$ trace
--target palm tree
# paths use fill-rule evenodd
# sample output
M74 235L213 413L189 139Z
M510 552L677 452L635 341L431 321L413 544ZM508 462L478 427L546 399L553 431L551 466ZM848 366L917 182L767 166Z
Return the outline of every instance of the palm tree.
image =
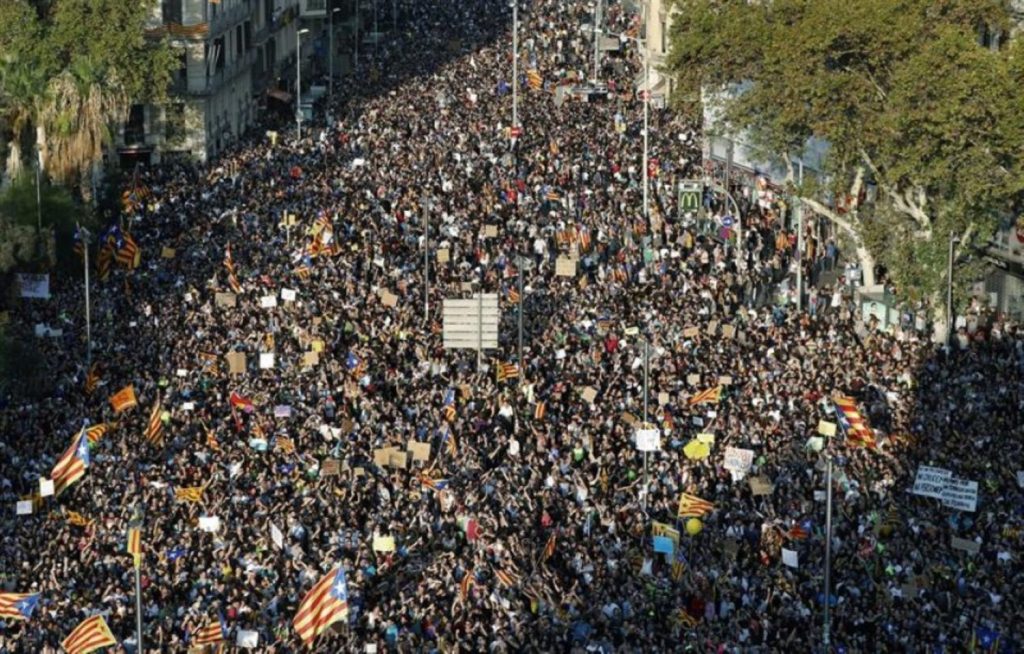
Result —
M38 68L25 61L13 59L0 60L0 129L11 134L6 166L7 178L13 180L21 171L23 166L22 139L25 130L35 121L38 108L38 100L44 84Z
M129 106L129 96L115 75L101 71L88 59L80 58L49 81L39 113L39 122L45 132L46 168L51 177L60 183L69 184L79 182L83 197L89 197L90 191L88 182L92 164L102 159L103 147L111 142L111 126L123 120Z

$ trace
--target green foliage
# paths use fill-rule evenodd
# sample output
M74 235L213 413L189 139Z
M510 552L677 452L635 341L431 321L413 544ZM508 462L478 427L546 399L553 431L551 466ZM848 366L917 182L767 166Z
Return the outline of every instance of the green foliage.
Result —
M76 224L84 218L84 213L66 188L49 184L43 178L40 193L41 221L44 228L52 227L60 234L71 234ZM29 170L9 185L0 196L0 215L8 219L12 224L26 226L35 226L37 222L37 199L35 177Z
M885 264L897 286L910 298L932 298L944 283L950 233L974 244L984 244L1024 196L1024 49L1019 41L995 52L977 45L977 31L982 24L1007 32L1009 16L1002 0L729 0L675 0L680 18L674 21L668 69L679 80L679 96L743 83L746 91L725 103L724 116L733 128L746 128L758 144L784 158L812 136L831 142L828 164L834 192L846 194L859 173L878 186L880 203L871 220L854 214L848 226L879 262ZM970 270L963 269L955 276L966 283Z

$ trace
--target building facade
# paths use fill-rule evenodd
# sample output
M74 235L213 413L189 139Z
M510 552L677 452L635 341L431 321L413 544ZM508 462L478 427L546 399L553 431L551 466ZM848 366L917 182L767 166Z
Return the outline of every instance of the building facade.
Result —
M179 58L179 67L172 82L171 99L163 106L136 104L131 107L128 118L118 131L115 141L120 166L183 159L204 161L215 156L254 123L269 91L286 88L280 73L295 56L300 0L162 0L153 4L146 32L152 38L168 37Z

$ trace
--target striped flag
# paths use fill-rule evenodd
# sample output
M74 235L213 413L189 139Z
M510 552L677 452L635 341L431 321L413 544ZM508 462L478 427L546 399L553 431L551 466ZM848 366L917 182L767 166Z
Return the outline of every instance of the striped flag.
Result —
M126 410L137 406L137 401L134 390L133 385L128 385L109 398L109 401L115 413L120 413Z
M91 395L95 390L101 378L97 363L93 363L86 375L84 386L84 391L87 395Z
M231 250L231 246L229 242L225 247L225 252L224 256L223 265L230 275L233 275L235 272L235 266L232 255Z
M534 420L539 421L543 421L546 411L546 402L540 400L536 405L534 413Z
M140 264L141 256L141 250L133 238L130 234L125 234L122 242L116 252L116 262L123 267L130 269L134 269Z
M53 469L50 476L54 482L55 489L55 495L59 495L68 487L83 476L90 463L90 457L88 442L84 426L67 449L58 460Z
M699 624L699 620L690 615L685 609L680 609L677 615L677 622L683 627L687 629L691 629L695 627Z
M26 620L30 619L39 601L39 594L5 593L0 593L0 618L14 620Z
M449 429L445 433L444 443L449 454L453 457L457 455L457 443L455 435Z
M229 398L229 402L232 407L241 409L247 413L251 413L254 409L254 403L248 398L239 394L239 393L233 391Z
M219 375L219 370L218 355L214 353L203 352L199 352L198 355L203 371L215 376Z
M837 419L846 434L851 445L857 445L873 449L878 446L871 430L857 408L854 398L842 395L837 392L833 396L834 406Z
M205 490L205 486L197 486L195 487L180 487L174 489L174 495L176 500L180 502L191 503L197 503L201 502Z
M785 535L788 538L794 540L805 540L809 538L810 534L804 527L799 524L794 524Z
M474 583L474 580L472 571L466 571L460 583L460 598L464 601L467 599L471 588Z
M160 446L163 441L163 423L161 419L161 405L159 395L153 406L150 413L145 434L145 438L152 446Z
M71 525L83 527L88 529L94 526L94 520L87 518L83 515L74 511L68 510L65 513L65 520Z
M221 449L219 443L213 430L206 428L206 446L210 448L211 450L219 452Z
M688 403L691 406L707 402L708 403L717 403L720 401L723 389L723 385L719 385L712 388L701 391L689 398Z
M87 439L90 445L94 445L100 441L104 435L108 432L111 427L110 423L103 423L91 426L86 428L86 433Z
M62 642L62 646L68 654L87 654L100 648L117 645L117 641L114 637L102 615L95 615L80 623Z
M519 304L521 298L516 288L510 288L507 295L508 297L508 302L511 304Z
M142 549L141 542L141 529L138 527L129 527L127 535L127 541L126 548L128 553L133 555L134 559L134 564L136 568L141 566Z
M547 541L543 551L542 557L542 561L547 561L554 553L556 549L557 544L556 537L556 533L552 533Z
M238 294L242 293L242 288L239 281L237 277L234 273L228 273L228 282L230 287L234 293Z
M682 492L678 510L678 517L686 518L691 517L702 517L714 510L714 504L693 495Z
M114 256L114 243L108 239L107 243L99 250L97 261L97 270L100 281L105 281L109 276Z
M420 475L420 481L422 489L432 491L436 490L441 491L448 489L449 481L446 479L434 479L428 474L424 473Z
M537 69L529 69L526 74L529 87L535 90L541 89L543 85L543 79L540 73Z
M513 587L517 585L521 582L521 576L513 569L510 568L506 569L496 570L495 575L500 584L506 587Z
M222 618L218 618L218 621L201 628L196 631L193 641L195 645L202 646L220 643L225 640L226 629Z
M347 584L344 571L340 566L335 568L318 581L316 585L305 595L293 620L293 625L301 640L307 645L311 646L319 634L336 621L347 618L348 612L348 603Z
M519 370L517 364L513 363L504 363L498 362L496 369L496 378L499 383L510 379L519 378Z

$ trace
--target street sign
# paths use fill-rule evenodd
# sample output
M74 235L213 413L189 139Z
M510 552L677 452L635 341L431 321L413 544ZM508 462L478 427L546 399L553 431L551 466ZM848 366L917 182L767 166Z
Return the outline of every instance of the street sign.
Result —
M498 327L500 319L500 312L497 294L489 293L482 296L476 295L468 299L445 299L443 306L443 345L445 349L495 349L498 345Z
M678 206L680 212L695 212L700 210L702 205L703 185L700 181L691 181L682 181L679 186L678 197Z

